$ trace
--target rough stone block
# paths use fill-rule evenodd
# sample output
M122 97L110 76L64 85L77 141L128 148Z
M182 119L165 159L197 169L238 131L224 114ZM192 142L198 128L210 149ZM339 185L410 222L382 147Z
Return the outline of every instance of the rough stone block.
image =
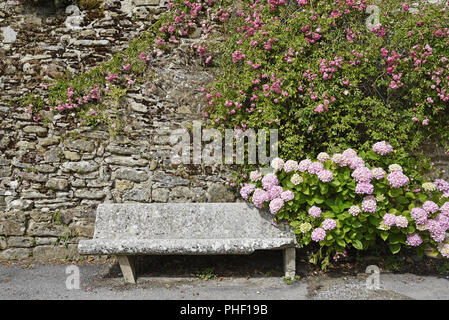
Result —
M16 212L12 211L10 212L0 213L0 235L10 236L15 235L19 236L24 234L26 230L26 226L27 214L20 212Z
M23 260L29 258L31 253L31 250L27 248L10 248L0 252L0 260Z
M60 246L49 245L39 246L33 249L32 254L33 254L33 258L39 261L59 260L66 259L75 259L80 257L77 250L77 245L73 244L69 244L67 247L62 245Z

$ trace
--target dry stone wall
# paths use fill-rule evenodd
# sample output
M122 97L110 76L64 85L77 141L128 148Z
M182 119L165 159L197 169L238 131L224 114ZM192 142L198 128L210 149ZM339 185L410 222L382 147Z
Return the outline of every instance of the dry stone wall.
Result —
M32 91L44 90L38 85L45 79L54 79L67 71L72 75L80 74L127 47L127 43L157 19L166 8L163 0L105 1L103 16L99 17L82 11L84 19L80 25L94 27L75 30L66 28L67 19L71 14L64 11L54 12L25 7L17 1L0 1L0 27L4 34L0 57L0 260L33 258L38 260L78 258L76 243L81 239L91 238L93 234L96 206L103 202L235 202L235 193L224 183L228 173L219 167L175 166L169 161L171 146L169 136L173 130L185 127L189 121L200 118L203 98L199 88L212 80L210 72L203 70L189 53L190 45L199 39L186 39L170 55L154 56L150 62L150 75L148 81L127 93L115 106L113 102L106 112L121 112L122 130L118 135L111 135L107 127L101 126L94 129L74 126L69 120L51 112L44 112L44 122L35 123L24 108L13 108L8 101Z

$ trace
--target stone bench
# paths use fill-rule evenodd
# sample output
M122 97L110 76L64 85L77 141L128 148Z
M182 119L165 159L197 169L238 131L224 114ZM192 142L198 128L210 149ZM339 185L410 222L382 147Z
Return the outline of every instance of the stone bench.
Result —
M135 284L136 276L134 263L136 255L162 255L175 254L198 255L238 254L248 254L261 249L284 249L284 272L286 277L295 277L295 249L297 245L295 234L287 230L281 230L272 224L272 215L259 210L253 206L245 203L126 203L124 204L100 204L97 209L94 237L92 240L83 240L78 243L79 254L90 255L116 255L126 282Z

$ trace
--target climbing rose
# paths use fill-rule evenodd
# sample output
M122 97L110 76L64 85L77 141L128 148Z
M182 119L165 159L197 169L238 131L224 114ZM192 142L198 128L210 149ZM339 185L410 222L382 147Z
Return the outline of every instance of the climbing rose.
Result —
M315 228L317 229L314 229L311 235L311 239L316 242L318 242L324 240L326 235L326 231L324 229L320 228Z

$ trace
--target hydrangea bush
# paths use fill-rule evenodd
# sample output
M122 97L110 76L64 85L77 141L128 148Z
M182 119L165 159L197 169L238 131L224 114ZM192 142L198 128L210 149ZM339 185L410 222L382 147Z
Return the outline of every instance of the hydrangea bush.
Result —
M429 245L445 257L449 257L449 244L445 242L446 231L449 227L449 183L441 179L424 183L408 175L408 170L395 163L397 155L390 144L382 141L374 144L370 151L357 153L353 148L331 156L324 152L319 154L316 160L306 159L299 161L276 158L271 161L272 172L263 175L258 171L251 172L249 180L240 190L241 197L259 208L269 210L274 216L276 222L287 221L295 232L300 246L305 246L312 242L318 243L321 249L312 257L315 264L323 255L322 248L327 249L321 267L326 268L331 257L346 255L346 248L351 247L360 250L368 249L381 239L385 241L393 254L398 253L403 246L415 247L420 255Z

